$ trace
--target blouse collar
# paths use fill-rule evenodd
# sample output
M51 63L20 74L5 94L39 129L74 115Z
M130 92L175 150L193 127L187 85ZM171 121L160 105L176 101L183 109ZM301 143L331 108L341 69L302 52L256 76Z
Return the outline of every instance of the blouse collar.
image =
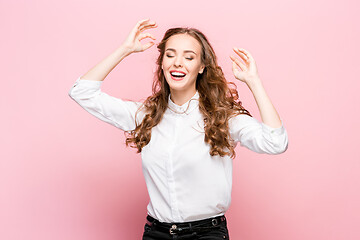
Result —
M170 95L172 94L169 94L168 99L168 107L173 113L180 114L188 114L199 105L199 94L197 90L195 94L195 95L185 103L184 104L180 106L176 104L171 100Z

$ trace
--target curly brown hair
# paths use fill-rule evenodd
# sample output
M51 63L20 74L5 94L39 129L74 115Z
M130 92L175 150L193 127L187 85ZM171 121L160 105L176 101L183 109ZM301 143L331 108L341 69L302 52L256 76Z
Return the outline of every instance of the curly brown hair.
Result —
M151 129L161 121L162 117L168 106L168 97L170 93L170 88L165 78L164 73L161 67L164 55L166 43L171 36L178 34L187 34L195 38L201 44L201 60L205 67L203 73L198 75L196 81L196 88L199 94L199 109L204 118L204 130L205 132L204 141L211 146L210 153L211 156L218 155L223 156L228 155L235 159L234 144L229 132L229 128L228 121L230 117L239 114L243 114L252 115L242 105L237 93L236 86L233 82L227 82L220 66L218 66L216 55L212 47L204 34L195 28L178 27L167 30L163 38L157 47L160 53L157 62L157 68L152 87L152 95L147 98L137 112L145 108L145 115L141 123L136 123L136 129L124 133L126 136L126 145L137 149L139 154L143 147L147 145L151 138ZM228 87L231 84L233 88Z

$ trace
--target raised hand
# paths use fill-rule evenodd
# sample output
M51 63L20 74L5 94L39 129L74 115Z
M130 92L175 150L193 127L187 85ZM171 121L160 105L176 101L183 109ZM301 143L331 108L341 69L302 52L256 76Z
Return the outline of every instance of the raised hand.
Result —
M247 50L240 48L241 49L235 48L233 48L234 52L244 61L242 62L237 58L230 56L231 59L233 64L232 63L232 68L235 78L241 81L246 83L248 85L260 80L255 60L252 56Z
M152 38L153 40L157 39L154 36L149 33L143 33L144 30L157 27L157 26L156 22L152 21L149 20L151 19L145 19L140 21L139 21L131 31L127 38L126 39L123 44L123 46L130 50L130 52L141 52L148 49L149 48L155 44L155 43L151 41L151 42L144 44L143 45L140 41L145 38Z

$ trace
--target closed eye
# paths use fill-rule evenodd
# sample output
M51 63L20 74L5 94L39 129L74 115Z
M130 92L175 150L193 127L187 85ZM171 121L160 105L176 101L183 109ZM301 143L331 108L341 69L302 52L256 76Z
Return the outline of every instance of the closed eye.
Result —
M165 55L169 58L175 57L170 55ZM193 58L189 57L190 58L185 58L188 60L193 60Z

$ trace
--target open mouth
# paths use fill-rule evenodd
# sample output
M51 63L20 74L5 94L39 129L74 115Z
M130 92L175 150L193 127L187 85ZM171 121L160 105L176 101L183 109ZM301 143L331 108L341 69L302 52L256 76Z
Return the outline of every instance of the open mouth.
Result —
M182 80L186 75L186 74L178 72L173 71L175 72L170 72L170 74L173 80Z

